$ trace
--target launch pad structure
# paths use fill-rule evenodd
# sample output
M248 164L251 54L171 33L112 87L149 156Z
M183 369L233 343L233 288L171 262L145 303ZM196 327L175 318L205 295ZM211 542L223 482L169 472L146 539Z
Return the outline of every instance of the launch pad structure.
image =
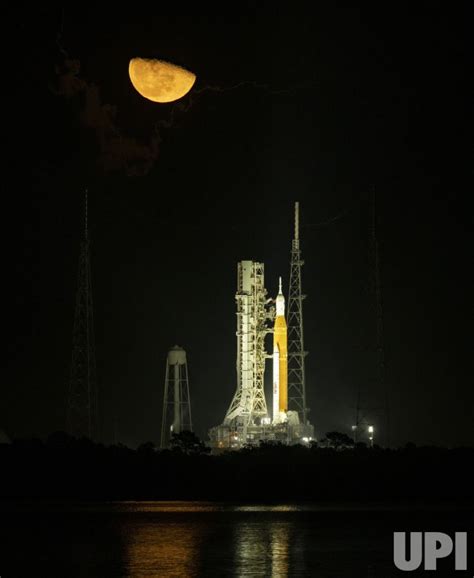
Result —
M214 451L239 449L247 445L257 445L263 441L291 444L308 443L314 439L314 429L307 419L304 365L301 282L301 269L302 263L299 245L299 204L295 204L295 237L293 244L290 282L292 290L289 298L294 300L293 314L288 316L289 328L285 316L285 301L280 277L279 292L275 299L268 298L264 280L264 264L256 261L242 261L238 263L236 300L237 310L237 357L236 361L237 387L223 422L209 431L211 446ZM266 359L273 359L272 390L273 394L272 415L268 413L264 387ZM265 343L267 334L273 334L273 350L271 354L266 352ZM295 357L297 361L290 366L296 369L289 375L289 363ZM294 337L288 350L288 334ZM293 386L289 391L289 377ZM296 255L297 261L292 263Z

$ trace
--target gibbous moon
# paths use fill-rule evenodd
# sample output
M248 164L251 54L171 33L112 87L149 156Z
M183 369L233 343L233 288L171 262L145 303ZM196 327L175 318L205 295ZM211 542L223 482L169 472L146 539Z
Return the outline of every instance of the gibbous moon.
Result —
M181 98L190 91L196 79L196 75L189 71L179 66L163 61L153 59L133 58L129 64L129 75L134 88L144 97L154 102L163 103L171 102Z

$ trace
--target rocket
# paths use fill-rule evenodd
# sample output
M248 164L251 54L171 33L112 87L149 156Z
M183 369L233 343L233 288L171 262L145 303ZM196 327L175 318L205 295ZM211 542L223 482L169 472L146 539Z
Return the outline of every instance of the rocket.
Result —
M273 423L280 423L286 421L286 413L288 409L288 373L287 350L287 327L285 317L285 300L282 291L282 282L280 276L279 281L279 292L276 299L276 314L274 326L273 367Z

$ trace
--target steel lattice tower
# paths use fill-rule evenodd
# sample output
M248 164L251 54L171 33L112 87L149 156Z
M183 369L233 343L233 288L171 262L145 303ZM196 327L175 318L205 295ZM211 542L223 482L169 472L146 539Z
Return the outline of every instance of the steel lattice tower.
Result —
M299 203L295 202L295 226L294 237L292 241L289 292L287 315L288 337L288 409L298 412L300 423L307 424L307 417L305 371L305 357L307 353L304 349L303 316L303 301L306 296L302 294L302 267L304 263L301 257L299 234Z
M376 341L377 363L378 376L377 381L380 390L378 398L380 399L380 395L383 396L383 404L385 416L385 443L388 448L390 444L390 430L389 407L388 385L386 381L385 355L384 334L384 319L383 300L381 278L380 250L379 246L378 233L377 198L375 186L372 192L372 219L371 236L374 265L374 285L376 316Z
M67 415L68 429L71 434L78 437L87 437L93 440L97 440L99 435L98 426L98 397L96 377L96 367L93 322L93 309L90 258L90 242L88 228L88 195L86 189L85 196L85 207L84 232L80 248L77 289L73 333L73 342L71 368L69 385Z

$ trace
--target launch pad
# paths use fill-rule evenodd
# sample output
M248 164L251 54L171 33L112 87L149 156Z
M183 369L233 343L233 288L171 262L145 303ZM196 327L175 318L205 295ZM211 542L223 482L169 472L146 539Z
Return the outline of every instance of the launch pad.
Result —
M286 445L301 444L308 444L315 440L314 435L314 427L310 424L300 424L297 419L295 423L289 415L287 422L275 424L271 423L250 424L245 428L236 428L231 425L222 424L211 429L209 433L212 448L215 452L226 450L237 450L247 446L258 446L261 442L276 443L281 443ZM297 412L288 412L290 415Z
M247 445L257 445L261 442L277 442L287 444L310 443L314 438L314 429L307 419L304 362L302 304L304 297L301 293L301 259L299 245L299 206L295 204L295 236L293 240L288 315L288 328L285 316L285 301L280 277L278 296L274 299L268 298L264 282L264 264L252 261L241 261L238 265L236 300L237 306L237 388L222 424L211 429L209 435L213 450L239 449ZM264 389L265 359L273 359L272 390L273 394L272 415L268 413ZM268 334L273 334L273 353L266 353L265 339Z

